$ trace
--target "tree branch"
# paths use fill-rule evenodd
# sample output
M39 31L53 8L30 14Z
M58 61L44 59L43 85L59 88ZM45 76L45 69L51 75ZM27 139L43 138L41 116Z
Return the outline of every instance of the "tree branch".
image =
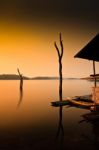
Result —
M57 45L55 41L54 44L54 45L57 51L59 58L61 57L58 46Z
M18 68L17 69L19 76L21 76L21 74Z
M60 34L60 40L61 50L61 54L60 55L62 59L63 56L63 43L61 33Z

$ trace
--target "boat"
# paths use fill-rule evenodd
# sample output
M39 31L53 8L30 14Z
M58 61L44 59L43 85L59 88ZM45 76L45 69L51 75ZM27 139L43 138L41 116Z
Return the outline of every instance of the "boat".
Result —
M68 97L67 99L71 105L78 106L78 107L82 106L83 107L90 108L95 106L94 102L89 102L85 101L87 102L80 100L82 101L79 100L78 102L76 99L70 98Z
M51 102L52 106L58 107L61 106L69 105L71 103L67 100L63 100L61 101L57 101Z
M90 106L94 103L93 102L91 99L92 96L90 95L85 95L83 96L78 96L72 97L68 97L64 100L60 101L57 101L51 102L52 106L58 107L61 106L69 105L70 106L76 104L74 105L84 106L82 105L87 106L85 105Z

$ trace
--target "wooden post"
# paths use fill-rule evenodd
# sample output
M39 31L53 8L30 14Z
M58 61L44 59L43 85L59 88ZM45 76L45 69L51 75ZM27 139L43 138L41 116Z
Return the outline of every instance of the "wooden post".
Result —
M57 51L59 60L59 81L60 79L59 88L59 93L60 101L62 101L62 79L63 81L62 74L62 64L63 50L63 43L61 35L61 32L59 36L61 49L60 51L55 41L54 44L54 45Z
M96 75L95 77L96 73L95 66L95 61L93 59L93 66L94 78L94 85L96 88Z
M94 78L94 82L93 95L94 105L95 103L94 109L96 112L96 92L95 87L96 89L96 74L95 65L95 61L93 59L93 68Z

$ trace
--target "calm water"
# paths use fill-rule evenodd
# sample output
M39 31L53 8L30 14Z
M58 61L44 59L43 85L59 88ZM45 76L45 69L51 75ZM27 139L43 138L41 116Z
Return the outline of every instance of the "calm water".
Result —
M58 88L58 80L33 80L31 81L24 81L23 93L20 92L19 87L19 81L0 81L0 150L39 150L44 149L53 150L61 150L83 149L88 149L92 150L94 149L98 149L99 131L99 125L86 122L78 123L83 119L82 115L90 112L89 110L71 107L68 108L65 106L61 108L52 107L50 102L53 101L59 100ZM63 80L63 98L69 96L84 95L91 94L91 88L93 85L93 83L82 80Z

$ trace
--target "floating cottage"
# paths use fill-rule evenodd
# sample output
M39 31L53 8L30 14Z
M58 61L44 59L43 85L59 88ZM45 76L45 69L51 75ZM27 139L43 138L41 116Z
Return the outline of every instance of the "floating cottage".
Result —
M92 100L93 100L95 104L99 105L99 87L97 86L97 82L96 78L97 76L96 72L95 63L96 61L99 62L99 32L88 44L77 53L74 57L76 58L80 58L90 60L94 61L93 62L93 75L90 76L93 76L94 80L94 87L92 89Z

